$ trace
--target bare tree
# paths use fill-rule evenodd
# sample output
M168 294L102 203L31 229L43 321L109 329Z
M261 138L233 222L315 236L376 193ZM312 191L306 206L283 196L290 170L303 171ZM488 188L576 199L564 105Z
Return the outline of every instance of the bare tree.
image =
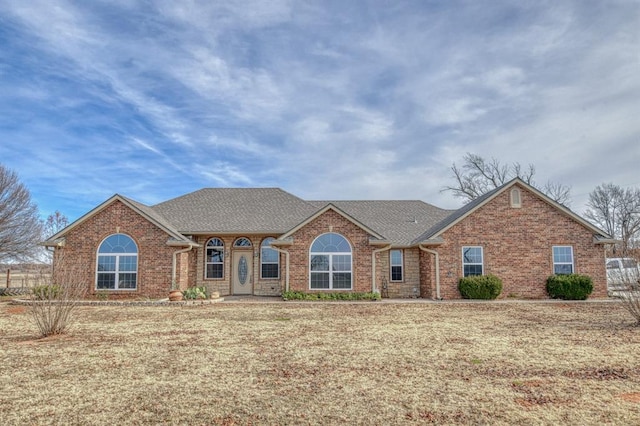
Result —
M25 259L33 257L36 251L38 243L42 235L42 227L39 219L37 206L32 202L30 192L19 180L17 174L0 163L0 262L10 259Z
M69 221L67 217L59 211L57 209L55 212L49 215L43 225L45 237L50 237L54 235L69 225Z
M452 191L455 196L470 201L504 184L510 180L517 177L535 187L534 177L536 168L530 163L526 169L517 162L510 164L504 164L494 158L488 160L476 154L466 153L463 164L460 168L454 163L451 168L456 185L443 187L443 191ZM570 188L562 184L547 182L543 188L537 188L555 201L565 205L570 202Z
M71 261L71 257L66 254L65 248L57 248L54 254L55 258L55 269L52 268L51 274L42 274L40 284L33 289L34 294L30 304L31 317L41 337L65 333L72 322L74 310L86 296L87 286L82 280L81 267L78 263Z
M584 214L586 218L616 238L621 240L620 247L614 247L614 254L620 249L624 255L634 246L633 241L639 237L640 231L640 188L629 188L625 189L611 183L604 183L594 189L589 195L588 207Z

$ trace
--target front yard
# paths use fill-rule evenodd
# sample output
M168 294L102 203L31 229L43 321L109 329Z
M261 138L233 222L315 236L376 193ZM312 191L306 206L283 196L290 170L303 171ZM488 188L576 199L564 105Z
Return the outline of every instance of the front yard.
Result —
M0 424L210 424L233 425L258 424L394 424L403 423L476 424L640 424L640 330L619 303L537 303L527 302L394 304L372 303L350 303L220 304L190 307L79 307L77 321L68 335L38 340L26 307L0 304Z

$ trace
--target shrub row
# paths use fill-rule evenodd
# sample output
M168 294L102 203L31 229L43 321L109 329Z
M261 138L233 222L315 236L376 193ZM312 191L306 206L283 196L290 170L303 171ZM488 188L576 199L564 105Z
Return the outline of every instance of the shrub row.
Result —
M471 299L494 300L499 296L502 290L502 281L496 275L480 275L478 276L470 276L461 278L459 282L458 288L463 298L467 299Z
M197 286L188 288L182 292L185 300L208 299L209 295L206 286Z
M593 285L592 280L589 276L577 274L571 274L567 275L553 275L547 278L546 287L547 292L551 298L567 300L585 300L593 292Z
M287 291L282 294L282 298L285 300L304 300L311 301L334 300L380 300L381 298L379 293L370 292L366 293L360 292L346 292L324 293L309 293L294 291Z

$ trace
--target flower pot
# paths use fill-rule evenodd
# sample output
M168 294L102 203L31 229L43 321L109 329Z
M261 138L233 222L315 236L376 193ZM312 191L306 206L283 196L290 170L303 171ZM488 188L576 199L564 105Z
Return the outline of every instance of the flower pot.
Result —
M172 301L179 301L183 300L183 295L181 290L171 290L169 293L169 300Z

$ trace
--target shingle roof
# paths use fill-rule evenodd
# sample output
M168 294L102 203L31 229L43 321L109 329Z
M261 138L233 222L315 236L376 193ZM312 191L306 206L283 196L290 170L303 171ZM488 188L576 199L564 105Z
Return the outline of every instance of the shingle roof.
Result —
M451 214L452 210L445 210L419 200L373 200L355 201L309 201L317 207L321 208L329 203L334 205L360 222L382 235L393 244L397 246L408 246L427 229Z
M205 188L153 206L152 209L161 215L183 234L199 233L234 233L243 234L256 233L273 234L284 233L318 210L313 205L289 193L277 188Z

